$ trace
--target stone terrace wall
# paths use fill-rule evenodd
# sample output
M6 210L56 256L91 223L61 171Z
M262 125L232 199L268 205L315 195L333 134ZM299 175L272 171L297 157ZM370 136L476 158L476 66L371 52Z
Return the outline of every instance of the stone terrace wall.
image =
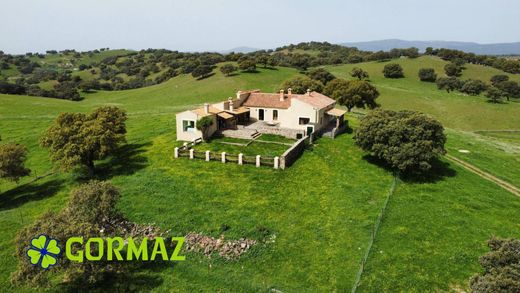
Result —
M284 169L292 165L301 155L304 151L307 143L309 139L309 136L305 136L292 145L289 149L284 152L280 158L280 169Z

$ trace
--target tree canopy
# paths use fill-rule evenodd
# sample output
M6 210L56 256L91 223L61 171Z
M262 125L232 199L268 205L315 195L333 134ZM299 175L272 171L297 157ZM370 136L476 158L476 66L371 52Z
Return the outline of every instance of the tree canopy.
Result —
M350 74L351 76L359 79L360 80L368 79L369 77L369 73L364 70L358 67L354 67L351 71Z
M461 75L462 71L462 67L452 62L445 65L444 68L446 75L450 77L457 77Z
M434 69L432 68L421 68L418 73L419 78L421 81L434 82L435 82L437 78L437 74L436 74Z
M444 77L440 77L436 79L436 82L438 89L442 90L446 90L448 92L456 90L458 90L462 87L463 83L462 81L455 77L447 77L449 78Z
M41 145L50 149L51 158L58 166L62 170L66 171L79 167L86 168L89 176L93 175L95 170L94 165L94 161L103 159L114 153L121 143L125 142L126 127L125 122L127 118L126 113L117 107L105 106L97 109L90 114L74 113L63 113L59 115L52 126L48 128L41 140Z
M226 76L230 76L231 74L232 73L238 70L238 68L232 64L228 63L226 64L225 64L220 67L220 71Z
M461 92L471 95L478 95L487 89L487 85L483 82L480 80L473 79L469 79L465 81L460 89Z
M403 69L402 68L399 64L395 63L389 63L384 66L383 73L386 78L400 78L404 77Z
M201 66L197 66L191 73L194 78L203 78L208 76L212 71L212 67L208 65L199 65Z
M379 95L379 93L375 87L368 82L363 80L355 80L349 81L342 79L335 79L328 84L324 89L324 93L337 101L341 105L346 106L349 112L355 107L362 108L367 107L371 109L378 107L376 100Z
M213 124L214 123L212 118L209 116L203 116L205 117L201 117L196 123L196 128L202 132L202 139L205 140L207 139L207 132L209 129Z
M488 98L489 102L496 103L500 103L505 94L502 90L499 89L494 86L489 86L486 92L486 97Z
M437 157L446 153L444 146L446 139L443 126L436 120L422 113L407 110L398 112L379 109L371 112L362 119L360 125L355 134L356 144L364 150L368 152L372 155L384 161L392 168L403 173L424 173L431 169L432 163Z
M333 80L336 78L335 76L326 70L322 68L315 68L317 69L312 69L307 72L306 75L312 79L315 80L319 81L324 85Z
M316 80L314 80L306 76L298 76L291 79L285 81L281 86L282 89L286 90L291 87L293 93L300 94L305 94L308 89L312 91L321 92L323 91L323 85L320 81Z
M10 143L0 145L0 178L8 180L17 182L20 178L26 176L30 174L30 170L24 166L26 160L27 154L27 148L21 145Z
M252 59L248 58L243 58L245 59L239 60L238 65L240 70L247 72L255 72L256 70L256 61Z

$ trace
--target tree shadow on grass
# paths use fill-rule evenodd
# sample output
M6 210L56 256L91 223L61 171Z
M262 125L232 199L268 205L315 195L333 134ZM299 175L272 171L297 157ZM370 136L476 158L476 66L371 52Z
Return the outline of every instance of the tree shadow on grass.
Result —
M196 78L197 81L203 80L211 77L215 75L215 73L213 72L211 73L210 73L206 75Z
M52 196L56 194L61 188L63 184L64 180L59 179L55 179L39 184L37 184L34 182L18 186L14 188L0 194L0 211L3 210L12 209L20 206L30 201L38 201Z
M156 262L150 261L144 261L136 265L128 264L132 266L126 274L106 274L103 281L101 281L94 285L85 285L85 283L79 282L67 283L60 285L60 291L69 292L107 292L111 291L116 292L148 292L162 285L164 281L160 273L166 269L175 267L177 264L167 261L160 261Z
M401 180L408 183L433 183L441 181L447 178L456 176L457 172L451 168L449 163L442 161L438 159L434 159L431 163L432 167L428 172L423 173L407 174L399 173L398 175ZM370 155L366 155L362 157L366 161L372 164L384 169L389 172L394 172L396 171L384 161L376 157Z
M148 142L149 143L133 144L126 144L120 147L109 160L101 163L96 166L96 176L98 179L105 180L109 179L115 176L124 175L130 175L146 167L148 164L147 158L141 154L145 152L144 148L152 144Z

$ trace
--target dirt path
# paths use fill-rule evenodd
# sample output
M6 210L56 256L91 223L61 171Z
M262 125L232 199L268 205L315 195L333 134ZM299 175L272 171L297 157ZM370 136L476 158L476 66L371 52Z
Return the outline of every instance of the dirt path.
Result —
M514 194L515 195L520 197L520 188L513 185L500 179L495 176L480 169L475 166L455 157L448 154L445 156L450 160L458 164L468 170L478 175L483 178L493 182L501 187L506 190Z

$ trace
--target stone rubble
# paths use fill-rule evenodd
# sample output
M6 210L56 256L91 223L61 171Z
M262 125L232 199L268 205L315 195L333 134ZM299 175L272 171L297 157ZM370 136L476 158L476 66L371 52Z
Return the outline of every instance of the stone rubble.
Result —
M204 253L205 256L209 257L216 252L222 257L228 260L240 258L239 257L247 251L258 242L256 240L241 238L237 240L225 240L222 234L219 239L192 232L187 234L185 237L185 246L188 252L189 251Z

